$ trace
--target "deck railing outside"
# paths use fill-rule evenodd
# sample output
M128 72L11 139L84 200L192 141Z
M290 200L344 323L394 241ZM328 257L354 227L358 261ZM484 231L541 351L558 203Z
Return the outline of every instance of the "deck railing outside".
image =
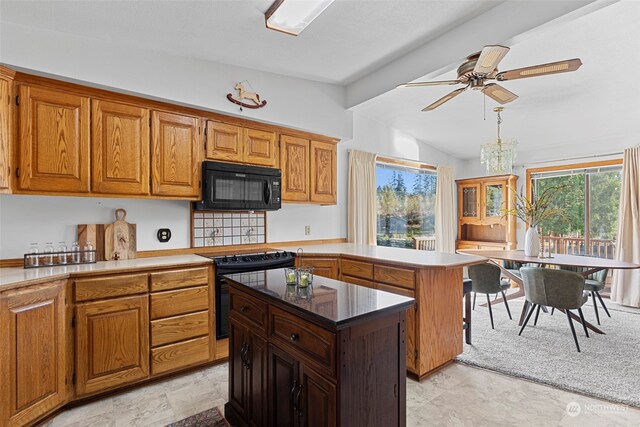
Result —
M551 253L556 254L585 255L611 259L614 259L616 241L611 239L590 239L587 244L584 237L550 236L541 236L545 252L551 249Z
M436 237L433 235L429 235L425 236L413 236L414 242L414 248L418 250L435 251L435 247Z

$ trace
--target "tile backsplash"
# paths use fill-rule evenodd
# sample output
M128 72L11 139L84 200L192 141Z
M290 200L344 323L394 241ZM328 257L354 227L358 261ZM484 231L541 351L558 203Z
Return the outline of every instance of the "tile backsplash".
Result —
M237 245L262 243L266 243L266 216L265 212L227 212L205 211L193 211L192 227L192 237L193 247L203 247Z

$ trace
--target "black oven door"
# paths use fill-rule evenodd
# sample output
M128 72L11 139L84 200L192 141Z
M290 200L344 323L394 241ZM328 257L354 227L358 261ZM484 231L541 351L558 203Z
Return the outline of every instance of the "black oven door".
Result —
M216 339L220 339L227 338L229 333L229 286L225 279L221 276L217 274L215 286L216 300Z

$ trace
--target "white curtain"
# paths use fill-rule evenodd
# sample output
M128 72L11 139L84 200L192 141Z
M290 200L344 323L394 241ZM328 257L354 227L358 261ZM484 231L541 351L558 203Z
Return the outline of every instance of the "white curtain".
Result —
M348 241L352 243L374 245L376 244L376 155L371 153L354 150L351 150L349 156L348 209L347 227L348 229Z
M622 184L619 208L619 224L617 237L616 260L640 264L640 146L624 150ZM635 307L640 307L640 269L633 270L614 270L611 294L611 300L619 304Z
M438 166L437 171L436 202L435 224L436 240L436 251L441 252L455 252L455 242L457 233L456 200L456 188L453 176L454 172L453 167L443 166Z

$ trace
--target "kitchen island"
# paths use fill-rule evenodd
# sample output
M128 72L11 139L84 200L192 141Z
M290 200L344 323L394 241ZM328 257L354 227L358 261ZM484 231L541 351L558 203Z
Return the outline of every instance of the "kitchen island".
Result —
M230 287L230 324L229 401L225 406L225 415L232 424L287 426L302 425L325 426L404 426L406 422L406 311L415 301L411 298L323 277L316 277L311 286L301 287L286 285L284 269L225 275Z
M463 291L462 287L463 267L486 262L486 257L464 254L457 254L345 243L278 247L279 250L298 252L297 264L314 267L316 274L371 288L378 289L414 298L416 303L412 310L407 310L407 371L420 380L450 362L462 352L463 315L462 311Z

